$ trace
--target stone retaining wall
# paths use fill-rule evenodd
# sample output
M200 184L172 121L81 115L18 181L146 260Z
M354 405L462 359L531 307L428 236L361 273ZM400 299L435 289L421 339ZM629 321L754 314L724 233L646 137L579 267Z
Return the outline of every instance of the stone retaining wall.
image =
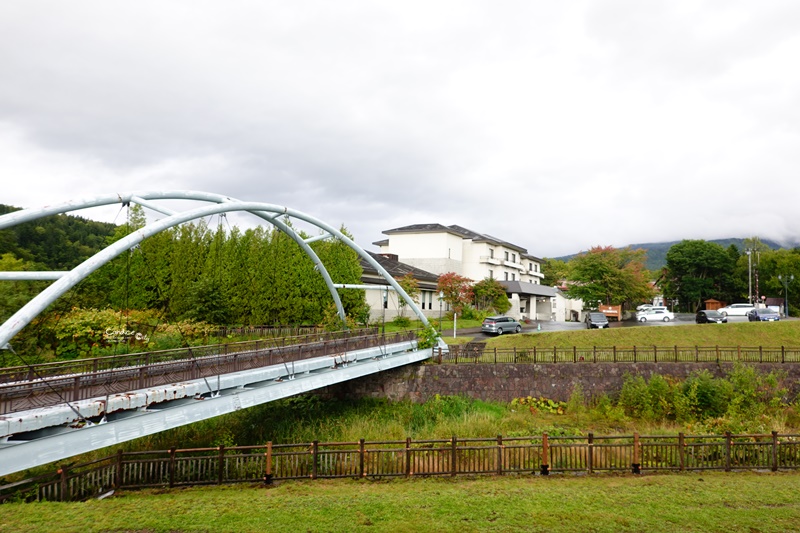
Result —
M531 396L567 401L576 384L580 384L586 399L605 395L614 396L621 389L626 373L639 374L648 379L655 373L683 380L693 372L706 369L717 377L723 377L734 365L730 363L620 363L538 364L439 364L424 363L409 366L358 379L324 389L321 394L339 397L383 397L393 400L407 400L422 402L436 395L463 395L477 399L508 402L515 398ZM790 398L795 398L800 391L800 364L764 364L752 364L760 372L765 374L774 371L786 372L785 386L790 390Z

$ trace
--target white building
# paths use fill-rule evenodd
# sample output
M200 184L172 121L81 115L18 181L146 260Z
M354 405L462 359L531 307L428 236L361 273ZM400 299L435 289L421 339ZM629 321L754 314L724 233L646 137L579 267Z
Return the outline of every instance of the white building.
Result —
M445 310L438 296L438 275L398 261L396 256L389 254L379 254L368 252L384 270L397 280L409 274L418 282L419 295L413 299L427 318L438 318ZM415 321L416 317L408 307L401 307L397 293L391 288L386 280L366 261L361 259L362 274L361 281L366 285L374 285L376 289L365 291L366 301L370 308L370 322L389 321L402 314Z
M526 249L495 237L475 232L457 225L447 226L439 224L417 224L384 231L389 238L372 243L380 248L381 254L392 254L401 262L439 275L450 272L458 274L476 282L486 278L494 278L504 285L512 305L508 316L541 320L565 319L552 308L557 290L540 284L544 276L541 270L542 260L528 253Z

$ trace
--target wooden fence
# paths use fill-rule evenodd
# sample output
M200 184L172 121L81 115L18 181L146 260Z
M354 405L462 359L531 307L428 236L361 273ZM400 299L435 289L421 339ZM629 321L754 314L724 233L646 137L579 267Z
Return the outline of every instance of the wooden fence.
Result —
M595 363L680 362L712 363L731 362L756 363L800 363L800 347L770 347L760 346L752 347L734 346L730 347L720 346L670 346L594 347L511 348L488 347L483 343L470 343L450 346L448 351L439 350L437 358L439 363L452 364L486 363L501 364Z
M59 468L56 472L0 486L0 502L21 501L76 501L100 496L113 490L240 483L270 483L276 480L350 478L377 479L391 477L481 475L622 472L638 473L664 471L710 470L731 471L749 469L777 471L800 468L800 434L772 434L726 435L618 436L553 437L544 434L540 436L426 440L336 442L328 443L280 444L135 452L123 452L87 463Z

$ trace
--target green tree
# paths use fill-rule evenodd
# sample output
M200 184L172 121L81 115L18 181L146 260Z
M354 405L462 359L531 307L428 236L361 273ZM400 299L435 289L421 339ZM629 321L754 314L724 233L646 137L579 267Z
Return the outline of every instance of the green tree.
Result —
M636 303L652 299L653 293L644 265L646 254L643 250L633 250L629 247L618 249L611 247L595 247L586 252L578 255L570 261L569 278L570 286L567 292L569 297L582 299L589 308L595 302L601 302L608 305L621 305L627 303Z
M474 302L477 309L482 311L493 309L499 314L503 314L511 308L511 303L508 298L504 287L500 282L493 278L485 278L473 286Z
M395 280L413 301L416 301L420 294L419 283L413 276L410 272ZM406 301L402 298L398 297L398 303L400 310L400 316L405 317L405 310L408 305Z
M681 307L693 312L701 308L704 300L711 298L724 300L726 295L731 293L733 286L731 274L733 266L730 262L730 255L721 245L702 240L683 240L670 248L666 256L665 278L661 286L666 298L678 300Z
M569 278L570 267L568 263L562 260L545 258L543 263L542 270L544 277L541 283L548 286L560 286L561 283Z

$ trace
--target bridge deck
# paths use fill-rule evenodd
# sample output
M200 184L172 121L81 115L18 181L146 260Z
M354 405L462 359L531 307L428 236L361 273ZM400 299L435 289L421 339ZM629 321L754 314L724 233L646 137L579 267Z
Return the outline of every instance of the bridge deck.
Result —
M199 378L99 397L24 411L15 412L12 416L0 416L0 435L5 435L0 446L0 476L198 421L342 382L425 360L433 355L431 349L417 350L415 339L401 342L266 366Z

